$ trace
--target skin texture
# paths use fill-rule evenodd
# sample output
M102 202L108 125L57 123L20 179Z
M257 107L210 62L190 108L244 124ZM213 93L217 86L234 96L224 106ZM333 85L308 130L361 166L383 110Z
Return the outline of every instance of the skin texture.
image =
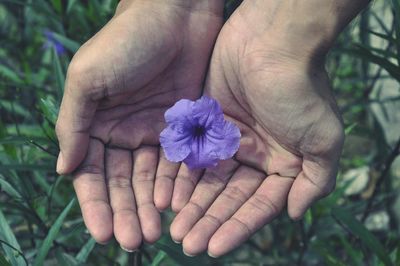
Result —
M182 98L197 99L201 93L207 66L216 37L222 25L223 1L144 1L121 1L114 17L103 29L81 47L73 59L68 70L65 91L56 128L61 150L57 165L57 171L61 174L73 173L73 183L81 208L85 224L94 238L100 243L106 243L113 235L123 248L130 251L137 249L143 240L150 243L156 241L161 233L160 217L157 209L169 207L172 195L173 179L179 170L179 165L167 162L159 148L159 134L165 126L163 115L166 109Z
M215 98L220 102L227 118L237 124L242 132L241 146L235 158L221 162L217 167L204 170L191 171L185 166L168 162L159 148L159 134L165 126L163 115L166 109L182 98L195 99L200 96L210 55L217 35L222 25L223 0L182 0L160 1L121 1L114 18L78 51L69 67L64 95L56 128L61 150L56 170L61 174L74 172L74 185L86 224L93 237L102 244L114 235L124 249L135 250L143 240L154 243L160 236L160 218L158 212L170 206L178 213L171 226L171 237L178 242L183 242L184 253L195 255L207 250L211 256L221 256L243 243L255 232L278 215L286 205L290 218L300 219L313 202L333 191L344 136L341 120L323 65L325 56L337 35L368 1L330 0L323 3L319 0L289 1L246 0L224 26L215 45L205 84L205 94Z
M339 160L344 140L344 133L340 115L330 88L328 76L324 68L324 57L335 37L345 25L342 17L340 25L326 18L323 24L321 18L330 16L316 16L316 21L309 19L309 29L313 32L306 32L307 25L296 24L296 14L288 3L297 4L297 1L256 1L251 3L247 1L238 8L220 32L213 54L206 84L206 94L217 99L221 104L227 118L239 126L242 134L241 145L234 159L223 162L214 169L207 169L197 185L188 203L180 210L170 228L172 239L183 244L184 253L194 255L207 251L213 258L223 255L237 247L259 229L277 216L287 206L288 215L295 220L300 219L313 202L327 195L334 189ZM351 10L348 15L347 22L358 12ZM269 8L262 6L261 2L270 4ZM317 36L310 39L303 36Z

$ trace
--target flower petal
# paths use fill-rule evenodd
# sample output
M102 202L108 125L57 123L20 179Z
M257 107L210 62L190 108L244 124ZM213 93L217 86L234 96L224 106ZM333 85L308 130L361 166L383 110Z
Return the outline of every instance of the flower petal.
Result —
M191 124L192 119L193 121L192 114L193 110L194 102L186 99L181 99L165 112L165 119L168 124L177 123L185 123Z
M189 154L191 150L191 136L189 131L182 130L178 127L169 126L163 130L160 135L160 143L164 150L166 158L170 161L175 162L179 162L184 160Z
M191 151L187 158L184 161L189 168L191 169L208 168L206 167L216 166L218 161L218 157L215 150L215 146L211 143L210 143L206 137L192 138Z
M238 150L240 145L240 141L241 135L239 128L235 124L228 121L224 121L221 123L214 123L212 129L208 130L206 135L207 141L213 145L218 158L219 159L223 160L231 158Z
M216 122L221 121L224 119L222 110L218 102L215 100L206 96L202 96L202 97L195 102L194 101L193 110L193 116L198 124L203 126L207 128L211 127L212 123Z

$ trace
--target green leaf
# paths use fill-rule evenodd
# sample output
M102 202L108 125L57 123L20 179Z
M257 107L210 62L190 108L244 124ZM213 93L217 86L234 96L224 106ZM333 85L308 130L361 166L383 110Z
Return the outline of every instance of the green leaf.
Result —
M54 38L58 41L66 48L73 53L77 53L76 52L80 47L81 45L77 42L72 40L67 37L57 33L53 33Z
M20 246L5 217L3 213L0 208L0 238L7 243L14 248L12 248L6 245L2 245L5 252L10 261L11 265L24 265L26 264L22 256L16 256L15 250L14 249L21 251L21 250Z
M61 251L61 249L57 248L55 254L55 256L59 265L62 266L76 266L81 264L75 259L75 258L68 254Z
M398 247L396 253L396 262L395 260L396 264L396 265L400 265L400 247Z
M355 219L351 213L346 210L340 208L336 208L332 210L332 215L342 224L347 227L350 232L359 238L366 247L370 249L370 251L375 253L383 263L387 266L393 265L390 259L389 255L386 251L384 247L379 241L362 223Z
M397 61L400 66L400 1L398 0L392 0L394 14L393 18L394 22L394 26L396 38L397 41L395 42L397 53Z
M10 196L16 199L18 199L22 198L22 197L18 191L12 187L12 185L6 181L2 175L0 175L0 185L1 191L3 191L7 193Z
M58 112L59 112L58 106L55 102L52 97L48 95L44 100L44 98L40 99L39 107L43 113L47 120L54 124L55 124L58 116Z
M78 0L68 0L67 8L66 13L69 14L73 7L77 1Z
M390 35L386 35L388 34L381 33L371 30L366 30L370 33L374 35L390 42L395 42L396 40Z
M394 78L398 81L400 82L400 67L396 66L396 65L385 58L376 55L371 52L366 48L362 46L357 46L357 44L354 48L348 49L346 49L342 50L351 54L359 57L372 63L376 64L384 69Z
M55 169L55 165L51 164L44 164L40 165L30 164L0 164L0 171L13 170L23 170L34 171L38 170L47 171L54 171Z
M0 253L0 266L11 266L11 265L6 259L3 255L3 254Z
M341 242L348 255L352 262L351 265L362 265L362 254L360 250L354 248L344 236L339 236Z
M345 134L346 136L349 135L358 124L359 123L355 122L354 123L345 128Z
M55 76L57 84L58 90L57 90L60 101L61 99L63 94L65 77L64 73L62 69L58 54L57 53L54 47L52 51L53 67L55 72Z
M31 112L30 112L17 102L16 101L2 100L1 98L0 102L0 106L5 110L8 112L13 113L17 115L21 116L25 118L31 117Z
M165 259L167 255L168 254L161 250L160 249L151 264L151 266L159 266L164 259Z
M87 242L82 248L76 256L76 260L80 263L85 263L88 257L94 248L96 244L96 243L95 239L91 238L87 241Z
M55 222L50 229L38 252L35 260L33 265L36 266L40 266L44 264L44 261L53 243L53 242L57 236L66 217L74 205L75 201L75 198L70 201L70 202L65 208L56 220Z
M0 77L3 77L12 81L16 83L23 83L23 82L15 71L4 65L1 65L0 63Z
M161 237L161 239L154 244L157 248L163 251L168 254L170 258L171 258L177 263L184 266L186 265L197 266L208 265L206 258L203 256L198 256L194 258L189 257L184 254L181 249L181 245L174 243L169 235L165 235Z

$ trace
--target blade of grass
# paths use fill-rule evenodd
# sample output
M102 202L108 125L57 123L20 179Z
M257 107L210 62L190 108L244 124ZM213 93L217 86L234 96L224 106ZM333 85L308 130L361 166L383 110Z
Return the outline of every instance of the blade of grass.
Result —
M77 53L76 52L79 48L81 45L77 42L72 40L67 37L57 33L53 33L54 38L58 41L66 48L73 53Z
M45 171L54 171L55 167L54 165L48 164L37 165L29 164L2 164L4 165L0 165L0 171L11 170L17 170L40 171L40 170Z
M159 266L162 262L167 256L167 253L163 252L165 251L160 250L155 257L151 264L151 266Z
M0 187L1 191L3 191L7 193L7 194L13 198L18 199L22 198L22 197L19 192L15 189L14 188L11 184L6 181L2 175L0 175Z
M63 252L62 251L60 248L57 248L55 254L57 261L58 262L60 266L76 266L81 265L75 258L68 254Z
M357 122L354 123L345 128L345 134L346 136L349 135L358 124Z
M372 63L376 64L384 69L394 78L398 81L400 82L400 68L391 62L384 58L376 55L371 52L367 49L361 46L355 46L355 48L347 49L343 49L343 51L359 57Z
M6 245L2 244L4 250L10 261L12 265L25 265L24 258L21 256L16 256L17 253L14 251L16 250L20 251L21 250L20 246L18 242L2 211L0 210L0 237L9 245Z
M70 201L70 202L65 208L56 220L55 222L50 229L37 254L37 256L35 260L33 265L36 266L40 266L44 264L44 261L53 243L53 242L57 236L66 217L74 205L75 201L75 198Z
M94 248L96 244L96 243L95 239L91 238L87 241L87 242L82 248L76 256L77 257L75 257L78 262L84 264L92 251Z
M23 83L23 82L16 72L15 72L11 69L4 65L0 65L0 77L2 77L6 78L11 81L17 83Z
M397 51L397 61L399 66L400 64L400 16L400 1L398 0L392 0L394 16L393 17L395 28L396 41L397 40L395 43Z
M68 0L67 9L66 8L66 12L68 15L77 1L75 0Z
M11 265L6 259L3 255L3 254L0 253L0 266L11 266Z
M64 84L65 76L61 66L60 60L55 48L53 48L52 53L53 68L54 68L57 86L57 89L59 100L61 100L63 93L64 88Z
M181 250L181 246L178 244L174 243L171 239L169 235L165 235L161 237L161 239L154 244L157 248L162 250L163 251L168 254L168 256L174 260L174 261L180 265L187 265L196 266L207 265L207 262L206 262L204 257L200 256L199 256L195 258L191 258L185 255L184 254Z
M390 259L389 255L386 251L384 247L379 241L362 223L355 219L351 213L343 209L339 208L335 208L331 211L334 218L348 229L351 233L359 238L362 242L371 252L375 253L382 262L387 266L392 266L393 264Z

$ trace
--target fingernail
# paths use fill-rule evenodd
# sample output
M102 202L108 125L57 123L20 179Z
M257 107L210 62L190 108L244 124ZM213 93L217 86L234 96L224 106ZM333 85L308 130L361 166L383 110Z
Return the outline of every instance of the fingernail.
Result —
M179 241L172 239L173 242L177 244L181 244L181 241Z
M194 257L195 255L190 254L186 252L185 251L184 249L183 252L186 256L190 257Z
M213 258L217 258L219 257L214 255L208 251L207 253L208 255L209 256Z
M64 169L64 161L62 153L60 152L58 157L56 169L57 173L62 174Z
M138 251L138 249L134 249L132 250L125 248L122 246L120 246L122 250L123 250L129 253L134 253L132 252Z

